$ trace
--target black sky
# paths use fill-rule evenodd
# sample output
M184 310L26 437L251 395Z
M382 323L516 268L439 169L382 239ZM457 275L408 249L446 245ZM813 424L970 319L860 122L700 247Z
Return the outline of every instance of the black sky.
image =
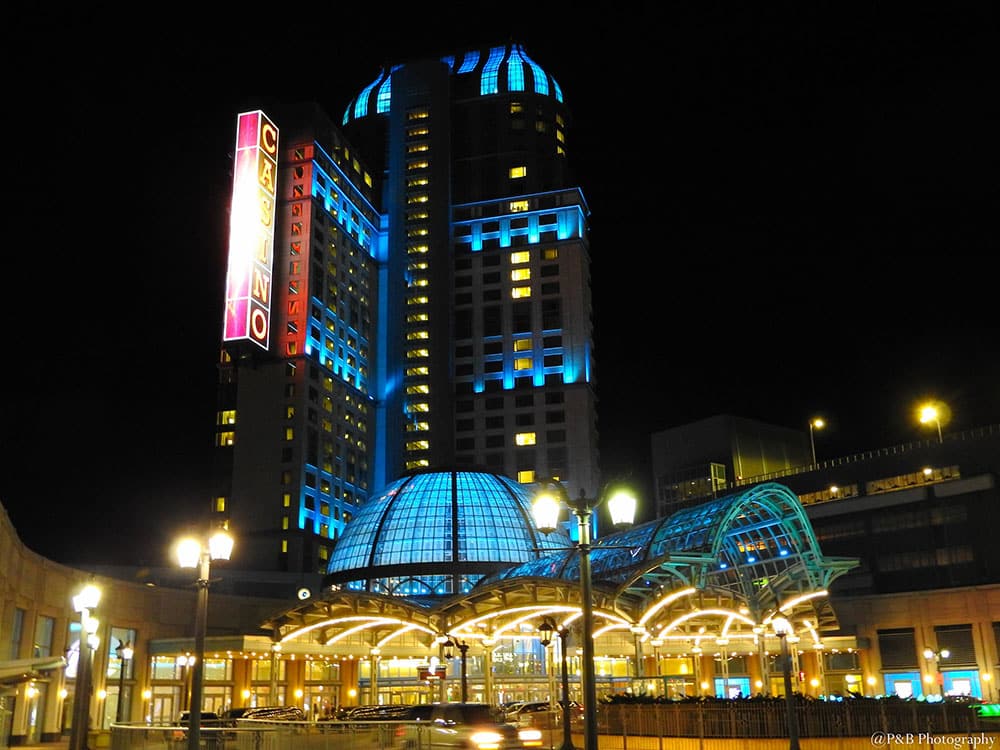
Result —
M568 153L590 206L600 430L605 474L630 474L648 487L649 433L726 412L801 429L818 413L831 424L816 440L821 458L842 455L928 436L912 417L915 402L933 395L952 406L951 430L1000 423L995 152L995 26L989 5L860 4L849 10L795 4L752 7L666 2L615 15L534 10L493 25L497 9L471 11L467 24L428 19L388 29L382 10L369 16L338 7L276 21L188 16L107 17L95 10L21 12L4 32L8 85L9 213L3 280L6 337L0 500L27 546L57 561L150 562L160 558L166 541L204 506L211 453L233 131L237 112L276 101L317 100L338 121L348 101L392 61L514 40L559 81L574 118Z

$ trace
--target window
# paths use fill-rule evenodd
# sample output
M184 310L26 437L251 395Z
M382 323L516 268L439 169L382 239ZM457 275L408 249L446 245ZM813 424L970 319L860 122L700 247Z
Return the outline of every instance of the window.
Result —
M543 255L543 260L555 260L559 258L558 249L553 248L548 249L544 250Z
M531 273L530 268L520 268L511 270L511 281L523 281L531 279Z
M509 204L509 211L512 213L524 212L529 210L529 202L526 200L520 200L518 201L511 201Z
M533 361L529 356L524 358L518 358L514 360L514 370L517 371L530 370L533 366Z
M513 299L526 298L531 296L531 286L522 286L520 287L515 287L511 289L511 296Z
M406 449L409 451L413 451L426 450L430 448L429 441L425 440L419 441L412 441L406 443Z
M532 469L533 470L524 470L518 471L517 476L517 482L524 484L529 484L535 481L536 472Z
M510 258L510 264L519 264L528 263L530 260L530 251L519 251L511 253Z
M513 179L526 177L526 166L516 166L509 169L509 177Z
M536 444L536 432L525 432L523 433L517 433L514 437L515 444L519 446L527 446Z
M531 351L533 343L532 339L524 338L526 339L518 339L513 342L514 351L516 352Z

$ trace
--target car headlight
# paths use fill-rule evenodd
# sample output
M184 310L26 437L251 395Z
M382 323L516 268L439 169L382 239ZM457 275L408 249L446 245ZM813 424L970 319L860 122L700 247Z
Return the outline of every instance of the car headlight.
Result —
M499 733L491 731L480 731L471 735L470 740L472 744L481 750L497 750L502 742L503 736Z
M538 729L523 729L518 731L518 737L522 744L527 747L540 747L542 744L542 732Z

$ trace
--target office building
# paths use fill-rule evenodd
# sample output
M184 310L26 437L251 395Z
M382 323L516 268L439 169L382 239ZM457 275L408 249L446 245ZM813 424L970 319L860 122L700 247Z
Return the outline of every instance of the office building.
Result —
M349 103L339 128L316 106L279 107L240 115L234 184L225 338L220 367L220 396L216 442L220 460L213 508L246 540L236 564L245 568L323 572L333 546L360 502L408 472L440 468L481 468L528 483L542 477L559 477L573 494L599 485L586 203L568 168L570 115L558 83L518 45L512 44L428 60L408 61L385 69Z

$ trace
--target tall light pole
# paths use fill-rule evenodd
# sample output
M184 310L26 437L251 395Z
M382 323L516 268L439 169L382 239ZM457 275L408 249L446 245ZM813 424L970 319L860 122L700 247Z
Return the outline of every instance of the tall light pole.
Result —
M121 723L123 719L125 701L124 696L125 678L127 665L132 659L134 652L130 643L124 643L119 640L119 644L116 648L116 654L119 660L119 682L118 701L116 711L116 722Z
M942 649L938 651L928 648L923 651L923 655L928 664L934 664L934 671L933 680L938 681L940 694L944 696L943 676L940 670L940 661L950 657L950 651L947 649Z
M825 427L825 421L821 418L817 417L810 420L809 425L810 442L811 446L812 460L812 465L817 466L815 443L814 438L814 431Z
M572 742L571 727L571 711L569 697L568 672L566 642L568 635L568 629L563 626L556 626L547 619L538 627L542 634L540 641L542 645L547 647L551 641L551 635L554 630L560 639L561 681L561 701L563 732L563 743L559 750L575 750Z
M919 415L920 422L924 424L933 422L936 426L939 439L939 443L943 443L943 436L941 426L939 409L934 404L928 404L921 407Z
M789 738L789 750L800 750L797 717L792 689L791 672L791 657L788 644L788 638L792 633L792 625L787 619L778 617L771 621L772 628L780 640L782 665L783 674Z
M551 485L555 492L542 491L533 502L533 513L538 530L543 533L552 533L557 527L559 514L563 502L572 512L578 521L578 542L576 548L580 556L580 585L582 618L582 645L583 649L581 671L584 705L584 750L598 750L597 704L593 623L593 601L590 557L591 547L590 525L592 514L602 503L606 502L616 529L633 523L637 501L634 496L623 490L608 492L607 488L596 498L587 498L583 489L575 500L570 498L564 487L556 481L547 480L543 483Z
M195 662L192 673L191 701L189 707L188 750L199 750L201 721L203 684L204 644L207 627L208 590L210 583L210 564L212 560L226 560L230 558L234 540L228 533L220 530L211 537L206 545L193 538L182 539L176 547L180 568L199 568L199 576L196 582L197 594L194 641L195 649Z
M74 610L80 614L81 624L72 727L68 750L85 750L89 725L90 701L92 674L91 654L96 645L97 621L92 615L92 610L96 609L101 597L101 590L92 583L86 585L73 599Z

